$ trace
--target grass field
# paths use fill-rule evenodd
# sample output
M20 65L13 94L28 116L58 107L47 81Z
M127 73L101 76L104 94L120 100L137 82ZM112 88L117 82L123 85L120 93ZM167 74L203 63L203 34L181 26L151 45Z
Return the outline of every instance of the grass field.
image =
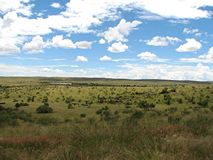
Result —
M12 160L16 159L25 160L50 160L54 159L61 160L145 160L149 159L154 160L162 159L167 160L213 160L213 83L183 81L131 80L98 79L78 78L18 78L0 78L0 160ZM50 113L45 113L47 108L51 109ZM42 109L38 111L40 105Z

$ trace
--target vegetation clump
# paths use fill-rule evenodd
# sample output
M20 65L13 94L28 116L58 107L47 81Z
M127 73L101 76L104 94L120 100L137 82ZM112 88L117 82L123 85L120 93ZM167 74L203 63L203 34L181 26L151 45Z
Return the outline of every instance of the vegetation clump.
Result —
M155 104L151 103L147 103L149 102L142 100L138 103L138 107L144 109L150 109L155 108Z
M39 106L36 110L37 113L52 113L53 111L53 110L50 106L49 108L49 104L47 103L42 104L44 105Z

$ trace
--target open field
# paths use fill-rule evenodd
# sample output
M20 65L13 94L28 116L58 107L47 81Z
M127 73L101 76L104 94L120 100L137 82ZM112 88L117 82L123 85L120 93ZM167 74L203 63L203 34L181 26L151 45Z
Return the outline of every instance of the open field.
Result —
M195 82L145 80L147 81L134 80L93 79L83 78L0 78L0 160L18 159L23 160L35 160L39 159L50 160L54 159L63 160L144 160L150 159L153 160L163 159L168 160L208 160L213 159L213 83Z

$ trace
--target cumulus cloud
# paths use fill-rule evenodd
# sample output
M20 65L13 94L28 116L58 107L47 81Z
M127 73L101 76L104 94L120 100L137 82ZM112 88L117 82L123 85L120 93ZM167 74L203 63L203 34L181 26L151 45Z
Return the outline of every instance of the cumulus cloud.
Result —
M101 61L111 61L112 59L112 58L106 55L105 55L101 57L100 60Z
M3 15L0 19L0 38L17 38L20 36L38 36L36 35L44 36L49 34L55 31L60 31L70 33L87 33L92 31L93 26L100 25L107 20L114 20L119 18L119 10L132 10L136 8L140 11L144 11L144 10L152 15L168 18L179 19L193 19L206 18L210 17L211 13L206 8L206 6L213 6L213 0L198 0L195 2L192 0L183 1L177 0L170 1L170 0L161 1L155 0L116 0L116 2L113 0L101 0L103 1L95 0L72 0L67 3L65 10L58 14L52 15L48 15L46 18L32 17L31 18L33 5L30 0L13 0L12 3L8 0L0 0L0 13ZM141 22L137 21L127 22L126 20L122 19L118 25L118 26L110 28L102 37L108 42L117 41L123 42L127 41L126 37L132 30L136 29Z
M128 46L127 45L120 42L117 42L113 43L109 48L108 46L108 51L116 53L125 52L128 48Z
M193 38L189 38L191 39L186 39L186 43L179 46L176 50L178 52L194 52L198 50L202 47L202 44Z
M51 4L51 7L55 8L59 9L57 8L61 8L61 7L60 3L55 2Z
M24 50L25 50L32 53L36 53L43 52L43 48L45 48L46 44L43 40L44 39L40 36L36 36L31 39L33 40L29 42L24 44L23 49Z
M92 42L86 41L78 41L80 42L76 42L75 45L77 48L82 49L90 49L92 44Z
M97 23L101 20L108 17L111 18L116 18L117 13L117 9L119 8L123 9L136 8L139 10L146 11L153 14L168 18L185 19L190 19L207 18L211 16L211 12L206 9L202 8L208 6L213 6L213 2L210 0L197 0L196 2L193 0L181 0L183 1L177 0L166 0L162 1L154 0L115 0L117 1L111 0L101 0L103 1L95 0L71 0L67 5L67 9L64 13L64 15L68 16L75 15L77 14L80 18L85 19L90 20ZM83 16L87 17L83 18Z
M145 60L152 61L157 59L158 58L154 53L148 52L143 52L137 55L141 60Z
M50 45L57 48L65 48L72 49L76 48L76 45L71 41L73 40L68 39L64 39L63 35L56 35L58 36L54 36L52 39L52 41Z
M43 51L43 49L48 48L54 47L55 48L75 49L77 48L82 49L87 49L91 48L91 46L92 42L84 41L80 41L73 43L73 41L69 39L64 38L63 35L55 35L50 41L46 41L46 43L41 36L36 36L32 38L32 41L25 43L23 47L23 50L33 53L38 52L38 53Z
M165 36L167 37L156 36L154 37L150 40L147 41L147 45L156 46L167 46L171 44L173 44L177 42L178 42L182 41L178 38L176 37Z
M4 13L3 14L10 12L14 12L19 13L25 16L29 16L33 13L31 11L32 5L26 4L29 3L29 0L13 0L11 4L11 1L5 0L0 0L0 13Z
M0 55L13 55L20 52L20 48L17 46L23 41L22 38L18 37L16 38L0 38Z
M211 47L208 52L207 54L203 54L197 57L193 58L181 58L180 61L187 62L199 63L197 62L206 63L213 63L213 47Z
M147 52L143 52L137 55L138 58L139 56L140 60L148 61L157 62L162 62L160 63L165 62L169 61L168 60L168 59L159 58L157 55L151 52L145 51Z
M77 56L76 59L77 62L87 62L88 61L87 57L83 56Z
M99 41L99 44L105 44L106 42L102 37Z
M114 27L111 27L106 31L102 34L101 35L104 39L105 40L109 43L114 41L118 41L125 42L128 40L124 37L127 36L128 36L131 31L136 29L137 26L141 24L141 22L140 21L136 21L128 22L124 19L121 19L118 25Z

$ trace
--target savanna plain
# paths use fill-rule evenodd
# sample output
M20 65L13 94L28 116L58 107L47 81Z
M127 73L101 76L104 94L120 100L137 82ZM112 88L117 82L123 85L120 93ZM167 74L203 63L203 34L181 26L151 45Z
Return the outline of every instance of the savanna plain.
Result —
M112 160L213 160L213 83L209 82L142 80L129 80L78 78L38 78L2 77L0 80L0 159L4 160Z

